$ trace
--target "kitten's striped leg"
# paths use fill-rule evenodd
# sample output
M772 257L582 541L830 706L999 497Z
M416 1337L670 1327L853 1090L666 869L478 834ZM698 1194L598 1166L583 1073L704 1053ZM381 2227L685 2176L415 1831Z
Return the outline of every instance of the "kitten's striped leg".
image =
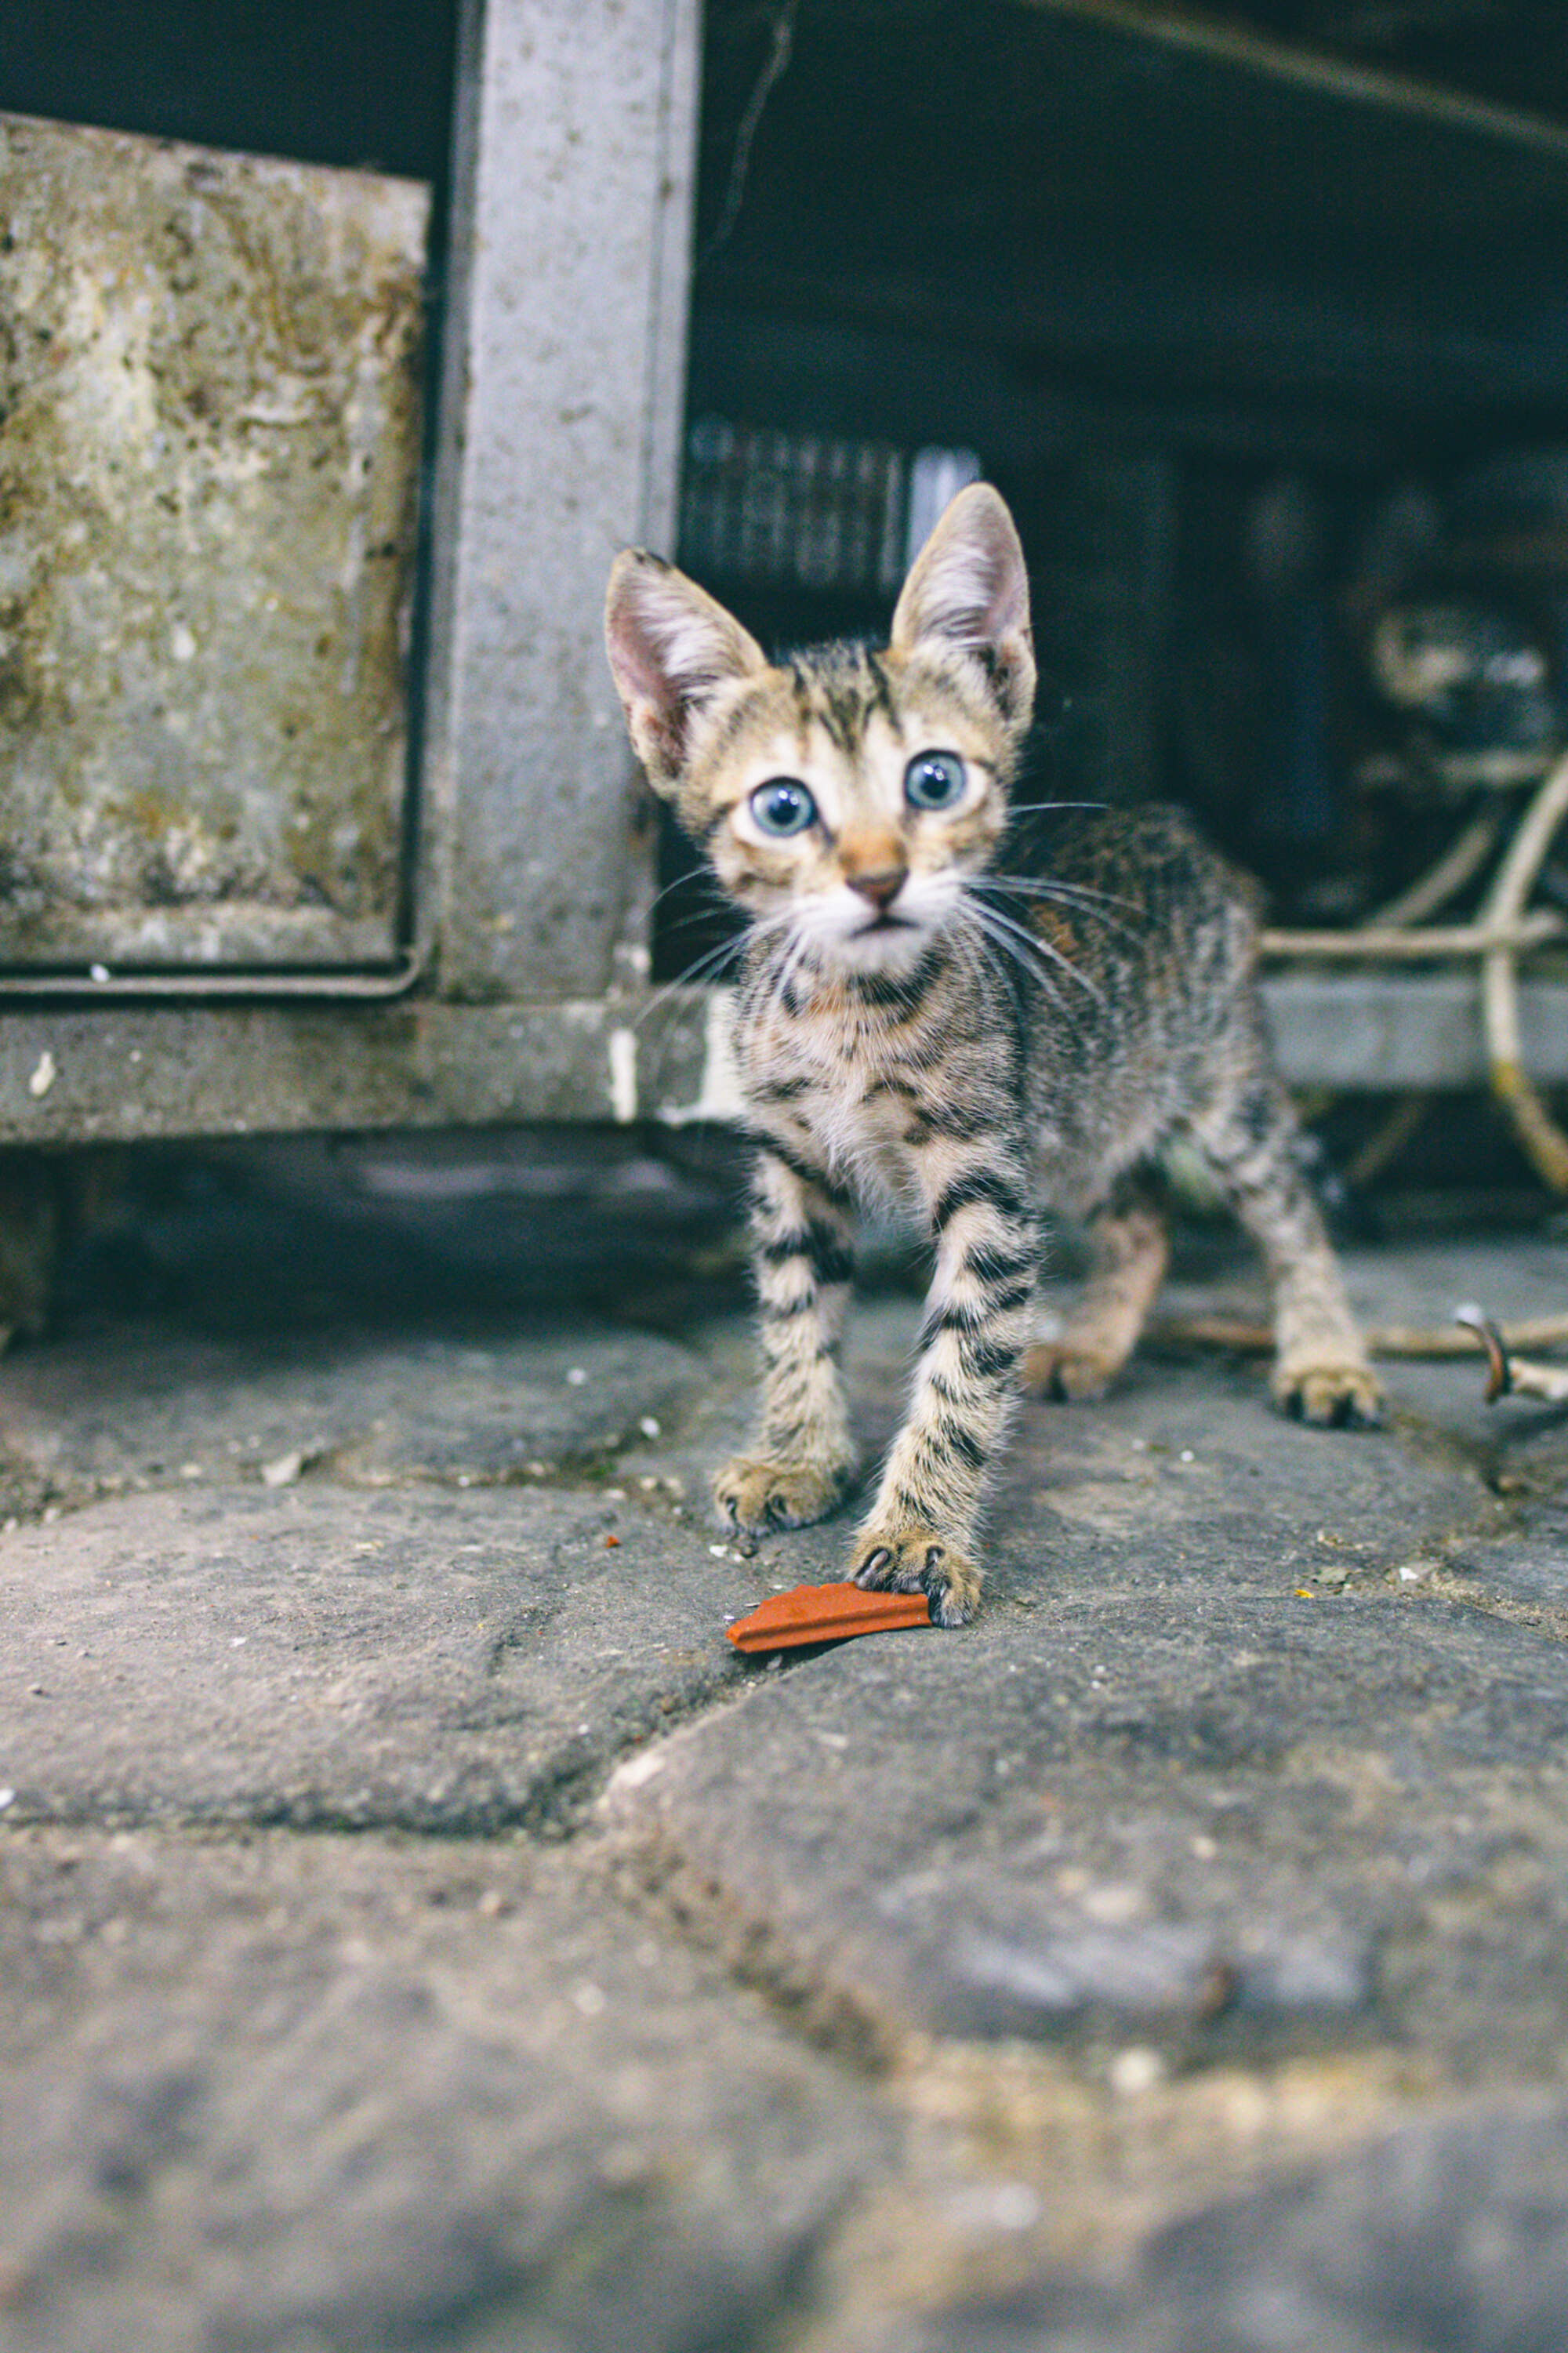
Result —
M1016 1403L1018 1367L1031 1335L1039 1236L1027 1164L993 1137L989 1160L971 1162L945 1181L931 1204L938 1257L922 1329L909 1415L890 1451L876 1501L856 1539L850 1575L863 1587L928 1592L934 1622L950 1626L964 1623L977 1607L982 1575L969 1556L987 1470Z
M752 1451L730 1460L716 1475L713 1491L720 1514L728 1524L752 1532L804 1525L828 1515L839 1504L858 1468L837 1358L853 1271L853 1238L843 1198L807 1166L763 1145L754 1173L752 1232L763 1371L761 1420Z
M1194 1135L1226 1189L1237 1214L1263 1253L1273 1295L1276 1356L1270 1385L1275 1402L1284 1410L1320 1426L1375 1425L1384 1419L1384 1400L1349 1302L1335 1255L1296 1155L1299 1124L1282 1084L1266 1069L1228 1088L1192 1125Z
M1058 1340L1038 1342L1028 1350L1024 1367L1025 1388L1062 1401L1098 1398L1131 1356L1166 1271L1170 1249L1168 1223L1162 1206L1150 1190L1133 1181L1120 1188L1114 1201L1089 1221L1092 1259L1088 1282Z

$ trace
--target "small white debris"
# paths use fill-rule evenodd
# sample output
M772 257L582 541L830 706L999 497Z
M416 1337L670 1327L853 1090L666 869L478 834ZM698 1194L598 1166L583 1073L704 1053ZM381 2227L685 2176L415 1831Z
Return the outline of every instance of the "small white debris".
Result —
M650 1439L656 1439L661 1435L661 1426L658 1419L651 1415L645 1415L640 1419L638 1426L643 1435Z
M174 660L182 663L189 662L195 656L196 651L196 640L189 627L182 621L174 624L171 631L170 649Z
M606 1996L597 1985L585 1980L572 1990L570 1998L574 2008L585 2018L595 2018L602 2014L606 2007Z
M16 1803L18 1792L12 1787L0 1788L0 1811L8 1809Z
M203 1476L203 1466L197 1461L187 1461L179 1465L179 1476L185 1481L199 1481Z
M305 1456L302 1450L295 1449L263 1464L260 1472L261 1480L267 1487L276 1489L289 1485L298 1481L304 1466Z
M575 1387L585 1385L588 1379L587 1370L580 1366L574 1366L568 1369L565 1377L568 1385Z
M229 1647L237 1648L246 1646L248 1638L241 1634L230 1638Z
M607 1487L603 1492L605 1500L616 1502L626 1501L626 1490L619 1487Z
M1145 1900L1140 1890L1131 1885L1111 1883L1087 1887L1080 1898L1084 1911L1089 1917L1105 1926L1123 1926L1138 1918L1147 1910Z
M1191 1463L1196 1459L1192 1449L1184 1449L1180 1451L1179 1460L1184 1463Z
M994 2227L1000 2232L1014 2232L1029 2229L1038 2221L1043 2211L1041 2200L1031 2187L1022 2182L1008 2182L996 2185L991 2195L989 2218Z
M107 984L110 977L110 968L101 963L94 963L89 967L89 979L96 985L101 986Z
M51 1051L46 1049L42 1052L28 1082L28 1092L36 1099L40 1099L50 1091L58 1074L57 1065Z
M1157 2052L1142 2046L1132 2046L1116 2052L1110 2063L1109 2078L1112 2090L1123 2096L1135 2096L1149 2093L1163 2081L1167 2071L1163 2061Z
M662 1771L666 1761L663 1753L651 1749L645 1749L636 1753L616 1767L610 1778L609 1788L612 1791L617 1788L631 1789L642 1787Z
M1414 1584L1425 1581L1430 1572L1430 1565L1424 1563L1401 1566L1398 1571L1399 1581L1403 1584Z
M1027 2185L1015 2180L989 2184L970 2184L942 2200L945 2219L972 2238L993 2233L1014 2233L1031 2229L1040 2217L1043 2208L1038 2195Z

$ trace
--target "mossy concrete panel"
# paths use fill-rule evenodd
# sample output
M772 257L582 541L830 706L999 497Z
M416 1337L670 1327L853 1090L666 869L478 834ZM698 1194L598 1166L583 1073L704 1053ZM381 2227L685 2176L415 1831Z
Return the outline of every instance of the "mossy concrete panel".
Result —
M0 758L7 819L0 874L0 959L14 965L172 965L364 959L389 954L400 902L405 757L404 661L419 442L419 354L427 195L422 185L12 117L0 124Z

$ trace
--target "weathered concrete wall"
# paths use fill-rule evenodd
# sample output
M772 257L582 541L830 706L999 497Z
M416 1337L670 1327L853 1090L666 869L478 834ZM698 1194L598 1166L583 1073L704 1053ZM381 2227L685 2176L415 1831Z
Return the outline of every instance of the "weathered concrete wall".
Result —
M414 533L426 191L416 185L13 118L0 120L0 961L20 964L331 961L386 955L398 905L405 771L404 631Z

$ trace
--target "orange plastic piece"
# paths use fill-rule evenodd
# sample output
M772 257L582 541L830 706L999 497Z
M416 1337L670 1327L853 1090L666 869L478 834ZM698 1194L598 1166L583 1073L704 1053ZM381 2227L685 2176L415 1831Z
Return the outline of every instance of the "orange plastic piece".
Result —
M869 1633L930 1624L929 1603L925 1593L867 1591L847 1582L816 1586L804 1585L771 1598L726 1630L729 1641L743 1652L752 1653L845 1640Z

